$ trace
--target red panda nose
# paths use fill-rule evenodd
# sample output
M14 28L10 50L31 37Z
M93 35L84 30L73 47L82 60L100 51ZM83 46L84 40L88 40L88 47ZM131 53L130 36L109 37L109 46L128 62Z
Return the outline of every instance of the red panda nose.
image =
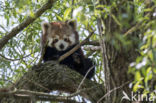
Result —
M60 49L64 49L64 45L62 44L58 47L60 47Z

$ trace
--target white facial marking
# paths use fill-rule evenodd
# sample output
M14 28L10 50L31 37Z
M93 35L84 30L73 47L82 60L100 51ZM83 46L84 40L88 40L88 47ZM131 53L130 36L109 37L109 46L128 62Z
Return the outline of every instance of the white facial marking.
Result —
M69 40L71 41L71 45L75 44L76 42L75 38L75 34L71 34L71 36L69 36Z
M48 41L48 46L53 47L53 46L59 51L64 51L65 50L70 46L74 45L76 42L75 38L75 34L71 34L69 37L65 35L64 35L63 39L60 39L59 36L56 35L55 38L50 38L49 36ZM69 39L70 42L66 41L65 42L65 38ZM56 39L59 41L55 42L55 40ZM53 43L54 42L56 43Z
M55 46L57 50L62 51L66 50L68 48L69 44L70 43L68 43L63 40L59 40L56 44L55 42ZM63 45L63 48L60 47L60 45Z
M55 38L53 38L49 37L48 40L48 46L52 47L53 45L52 44L55 39L59 39L59 36L56 35Z
M48 38L48 46L52 47L53 38Z

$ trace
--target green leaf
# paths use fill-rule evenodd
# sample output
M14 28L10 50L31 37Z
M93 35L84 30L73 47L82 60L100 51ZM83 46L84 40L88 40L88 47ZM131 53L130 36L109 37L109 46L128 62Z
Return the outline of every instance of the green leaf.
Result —
M67 8L64 13L64 20L66 20L70 14L71 10L71 8Z
M56 15L57 19L61 21L64 19L58 15Z
M135 79L136 81L140 81L142 79L141 75L139 71L137 71L135 75Z
M152 79L152 74L151 67L149 67L146 72L145 81L144 79L146 87L148 86L148 81Z

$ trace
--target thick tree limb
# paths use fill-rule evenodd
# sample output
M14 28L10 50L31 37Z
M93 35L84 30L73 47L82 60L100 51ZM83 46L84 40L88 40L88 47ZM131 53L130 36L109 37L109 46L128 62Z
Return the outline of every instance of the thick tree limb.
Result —
M79 103L74 100L69 99L68 96L60 96L52 95L48 93L39 92L26 90L13 90L15 91L2 92L0 93L0 97L7 97L12 96L16 98L21 99L21 98L24 99L30 99L31 101L32 97L32 95L35 100L47 101L51 101L64 102L77 103Z
M12 29L9 33L2 38L0 40L0 50L4 47L5 43L6 45L8 41L15 36L26 27L30 24L34 22L37 18L43 14L46 10L51 8L54 0L48 0L48 2L42 6L39 10L34 13L34 17L29 17L31 16L27 17L27 19L17 26Z
M104 89L103 85L101 85L87 79L84 80L79 91L77 91L77 89L81 82L83 78L80 74L70 69L66 66L62 65L59 65L58 63L51 61L36 66L34 66L26 73L24 75L20 80L16 82L14 86L12 87L12 91L15 87L17 89L22 89L41 92L46 92L48 93L55 90L61 91L69 93L72 93L70 97L69 95L69 98L76 95L80 95L88 99L94 103L100 99L104 94ZM3 103L4 99L5 101L5 103L8 103L6 100L9 101L9 98L3 98L1 102L2 103ZM22 99L21 102L18 98L14 103L22 103L20 102L25 103ZM12 98L10 98L10 101L12 101Z

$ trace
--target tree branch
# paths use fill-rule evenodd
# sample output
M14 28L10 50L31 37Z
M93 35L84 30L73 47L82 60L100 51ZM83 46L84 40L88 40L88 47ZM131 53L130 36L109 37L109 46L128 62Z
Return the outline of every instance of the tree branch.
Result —
M34 99L38 100L47 101L51 101L64 102L77 103L79 103L74 100L70 100L72 99L68 98L68 96L60 96L52 95L48 93L39 92L27 90L16 90L14 91L2 92L0 93L0 97L7 97L12 96L18 98L22 99L20 98L27 99L25 98L30 99L31 99L32 94L34 98Z
M120 86L113 89L109 91L101 98L97 101L97 103L101 103L99 102L101 101L113 92L117 90L117 89L121 89L122 88L129 83L129 81L125 83Z
M103 85L101 85L87 79L85 79L81 85L81 88L78 92L77 89L81 82L83 78L83 76L64 65L59 65L57 62L51 61L35 66L32 67L28 72L24 74L24 76L19 79L11 88L10 90L19 89L29 90L33 91L44 92L48 93L54 91L62 91L67 93L71 93L76 95L80 95L85 98L86 98L94 103L101 98L104 94L104 89ZM4 100L5 102L6 103L10 103L5 101L10 101L8 100L12 98L3 98L1 102L2 103L3 103ZM19 99L12 103L26 103L22 101L18 101ZM27 99L28 100L31 98ZM71 97L70 95L69 97Z
M4 45L8 43L9 40L15 36L26 27L35 21L38 17L42 15L46 10L51 8L53 3L53 0L48 0L48 2L42 6L39 10L34 13L35 16L33 17L28 16L27 19L17 26L15 27L7 34L1 39L0 40L0 51L4 46Z
M91 51L100 51L101 49L101 47L99 46L94 46L90 47L83 47L84 50Z
M84 44L82 45L89 45L100 46L99 41L95 40L96 41L88 41Z
M140 26L141 24L142 26L143 22L148 21L150 20L142 19L142 20L138 22L135 26L132 27L126 32L123 34L126 36L132 33L138 29L142 27ZM151 17L149 16L153 15L154 9L155 11L156 6L154 5L155 6L151 7L151 11L150 12L146 14L144 18L147 17ZM145 24L144 25L148 24L147 23Z
M18 59L14 59L5 57L4 55L0 54L0 60L1 58L7 61L17 61L27 57L31 55L31 54L25 56Z

